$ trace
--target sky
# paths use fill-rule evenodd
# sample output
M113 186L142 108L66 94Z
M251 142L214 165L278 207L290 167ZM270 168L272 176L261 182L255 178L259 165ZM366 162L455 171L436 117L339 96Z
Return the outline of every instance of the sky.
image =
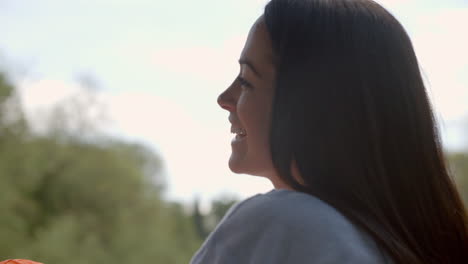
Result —
M262 12L266 0L186 0L180 1L138 0L0 0L0 66L8 71L19 90L22 103L28 117L35 126L42 130L49 111L62 101L74 98L85 103L88 94L93 94L95 105L83 112L95 121L94 125L101 131L128 140L137 141L150 147L163 158L167 186L167 199L188 202L198 196L205 205L213 198L228 195L244 198L273 188L268 180L254 176L231 173L227 164L231 151L230 142L232 138L227 112L217 105L216 98L235 78L239 69L237 61L251 25ZM468 25L468 0L377 0L403 24L412 39L442 132L445 148L452 150L468 148L462 129L468 125L468 35L463 33Z

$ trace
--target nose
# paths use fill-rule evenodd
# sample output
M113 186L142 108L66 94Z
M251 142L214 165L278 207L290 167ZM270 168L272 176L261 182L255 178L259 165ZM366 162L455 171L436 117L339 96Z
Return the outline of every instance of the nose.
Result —
M217 102L220 106L220 107L229 111L234 111L235 107L235 101L233 96L231 92L230 91L230 87L227 89L218 96L217 101Z

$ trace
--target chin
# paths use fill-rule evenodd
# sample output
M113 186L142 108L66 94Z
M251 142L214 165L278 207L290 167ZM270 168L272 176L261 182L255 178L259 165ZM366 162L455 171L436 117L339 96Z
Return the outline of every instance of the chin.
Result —
M244 169L240 166L234 162L230 160L229 163L229 168L232 172L237 174L246 173Z
M231 163L230 161L229 166L230 169L233 173L238 174L245 174L253 176L269 178L264 175L260 175L262 174L255 171L247 169L245 166L240 166L240 164Z
M262 177L269 178L268 175L271 173L270 169L265 169L265 167L262 167L258 165L263 165L259 162L251 162L250 163L248 159L238 159L238 156L231 156L228 164L229 168L233 173L240 174L247 174L249 175Z
M239 163L231 160L229 162L229 168L233 173L238 174L252 174L252 172L246 168L246 167Z

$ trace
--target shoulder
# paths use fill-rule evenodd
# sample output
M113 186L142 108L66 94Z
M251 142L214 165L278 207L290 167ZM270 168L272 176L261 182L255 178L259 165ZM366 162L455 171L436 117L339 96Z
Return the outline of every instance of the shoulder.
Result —
M231 229L249 231L238 235L245 236L244 240L262 242L266 242L269 247L277 242L282 244L282 250L287 244L293 254L302 258L308 257L326 261L334 259L348 260L341 263L382 263L380 253L376 244L372 238L357 227L336 209L327 203L312 195L295 191L280 189L252 197L238 204L230 217ZM287 260L294 263L289 257L294 257L290 255Z
M276 189L264 194L255 196L248 199L242 204L239 207L241 213L248 215L253 214L259 217L268 217L285 223L298 224L307 220L307 225L310 226L312 221L318 224L322 223L326 224L322 220L344 220L342 215L337 210L313 195L284 189Z
M374 241L356 227L334 208L316 197L308 194L286 190L274 190L264 194L259 194L244 200L231 207L229 211L198 252L191 263L270 263L274 264L285 263L326 263L355 264L386 263Z
M265 194L257 195L246 200L239 204L233 211L231 217L238 220L245 218L256 219L252 223L259 221L277 222L278 224L289 227L291 231L305 232L308 231L331 231L330 235L342 233L342 232L355 229L354 225L343 215L337 210L325 202L314 196L304 193L282 189L273 190Z

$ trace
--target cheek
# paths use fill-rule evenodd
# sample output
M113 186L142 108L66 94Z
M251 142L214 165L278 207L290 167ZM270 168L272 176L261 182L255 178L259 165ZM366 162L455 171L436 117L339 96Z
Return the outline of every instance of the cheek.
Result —
M269 130L264 115L256 115L253 121L255 125L250 131L250 136L247 137L247 154L248 159L251 163L257 170L262 172L260 175L266 176L265 172L271 171L273 166L271 156L271 152L269 144Z
M269 143L269 126L267 122L268 121L264 115L261 119L260 117L257 122L257 126L256 137L257 145L259 149L262 153L266 155L270 152Z
M252 126L254 122L255 118L256 110L254 106L254 102L249 98L245 95L241 95L238 100L237 103L237 114L242 126L246 129L250 129Z
M237 108L237 113L241 123L247 131L248 136L250 140L249 145L259 147L265 150L268 146L269 140L269 132L271 120L271 95L266 93L262 93L259 87L257 91L246 91L238 97Z
M263 154L269 152L269 138L270 118L269 113L263 104L259 104L252 107L247 107L240 109L242 116L242 121L248 134L249 144L253 149L250 149L250 151L254 151L259 154Z

